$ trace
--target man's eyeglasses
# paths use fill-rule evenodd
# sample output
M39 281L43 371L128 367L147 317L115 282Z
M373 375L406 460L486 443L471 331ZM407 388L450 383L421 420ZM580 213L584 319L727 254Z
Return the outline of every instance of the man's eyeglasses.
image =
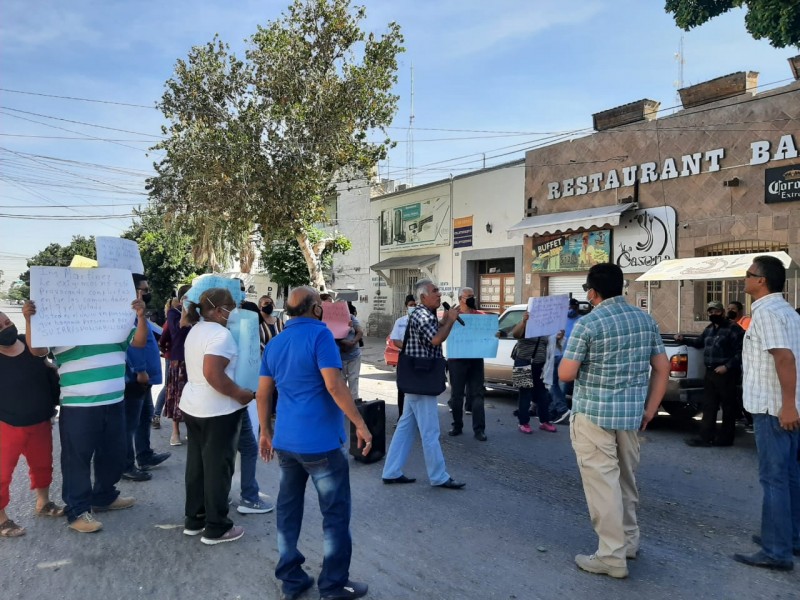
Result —
M757 278L764 277L759 274L753 273L748 270L745 275L746 278Z
M583 292L587 292L591 289L594 289L587 283L582 284L582 286Z

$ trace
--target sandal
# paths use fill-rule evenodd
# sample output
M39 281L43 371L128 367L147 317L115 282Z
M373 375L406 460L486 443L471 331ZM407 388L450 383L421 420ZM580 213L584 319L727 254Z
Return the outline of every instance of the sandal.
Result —
M8 518L6 521L0 524L0 537L8 537L10 538L23 536L26 532L24 528L18 525Z
M57 505L54 502L50 501L41 508L35 510L35 514L39 516L60 517L64 515L64 508Z

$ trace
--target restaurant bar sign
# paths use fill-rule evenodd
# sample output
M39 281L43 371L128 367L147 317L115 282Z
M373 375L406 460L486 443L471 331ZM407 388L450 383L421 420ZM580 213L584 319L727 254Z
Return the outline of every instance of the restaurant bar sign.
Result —
M453 248L471 247L473 244L473 216L466 217L455 218L453 222Z
M765 204L784 202L800 201L800 163L797 164L765 170Z
M551 272L588 271L594 264L609 262L611 247L611 232L607 230L601 230L551 237L533 245L533 254L532 271L537 272Z

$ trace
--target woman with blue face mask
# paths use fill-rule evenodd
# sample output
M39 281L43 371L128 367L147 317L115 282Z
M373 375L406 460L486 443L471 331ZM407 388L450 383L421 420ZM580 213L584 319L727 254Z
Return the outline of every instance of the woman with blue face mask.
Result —
M391 341L398 349L402 350L405 333L408 323L409 318L416 308L416 302L413 295L406 295L405 302L406 314L397 319L393 327L390 337ZM404 398L404 393L398 389L398 419L403 414Z

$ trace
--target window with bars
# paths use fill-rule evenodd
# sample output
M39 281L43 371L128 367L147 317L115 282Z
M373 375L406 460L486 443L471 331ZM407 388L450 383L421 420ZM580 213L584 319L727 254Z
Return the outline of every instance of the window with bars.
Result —
M726 306L734 301L741 302L745 307L745 312L749 314L750 310L750 298L744 293L744 282L740 280L716 280L699 283L696 288L696 304L694 312L696 321L706 320L706 305L712 301L720 301ZM754 240L718 243L696 249L696 256L717 256L766 252L789 251L786 244Z

